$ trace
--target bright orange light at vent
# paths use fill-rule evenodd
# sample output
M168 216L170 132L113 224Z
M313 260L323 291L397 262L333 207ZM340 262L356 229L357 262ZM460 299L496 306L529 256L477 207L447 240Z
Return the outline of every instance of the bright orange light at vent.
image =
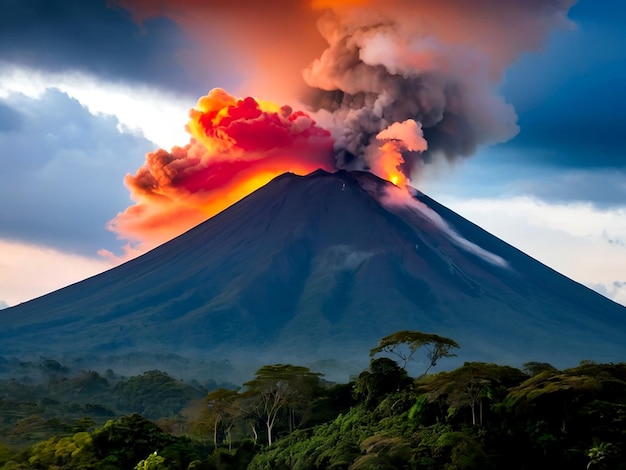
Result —
M399 170L404 161L401 151L401 143L394 141L387 141L379 147L371 169L373 173L399 187L404 187L408 184L408 180L404 174Z
M109 228L125 238L141 242L144 249L155 246L189 229L226 208L281 174L287 172L303 175L322 168L331 172L334 168L332 155L333 143L330 132L318 126L306 113L273 103L252 98L237 99L221 89L215 89L199 100L197 106L191 110L187 129L191 136L190 142L183 147L175 147L168 151L161 149L147 154L145 164L133 175L127 175L125 180L135 204L128 208L109 223Z

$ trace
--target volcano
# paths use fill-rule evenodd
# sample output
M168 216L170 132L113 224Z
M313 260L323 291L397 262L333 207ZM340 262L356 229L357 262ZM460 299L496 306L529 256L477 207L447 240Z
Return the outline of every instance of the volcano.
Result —
M137 367L160 368L203 361L227 375L238 369L248 371L269 363L292 363L326 367L343 363L351 373L367 363L369 350L384 336L399 330L418 330L450 337L460 344L457 361L485 361L517 365L537 359L562 367L574 365L583 359L607 362L626 359L626 308L561 275L418 192L409 197L393 185L367 172L326 173L320 170L304 177L286 173L216 216L142 256L103 273L44 296L0 312L0 356L21 358L41 356L77 360L88 366L97 359L106 364L137 363Z

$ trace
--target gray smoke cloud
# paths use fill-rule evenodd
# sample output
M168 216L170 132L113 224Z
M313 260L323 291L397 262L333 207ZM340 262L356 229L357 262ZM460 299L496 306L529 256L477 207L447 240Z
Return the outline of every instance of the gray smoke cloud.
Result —
M194 61L217 68L236 67L246 78L237 94L252 94L275 101L307 105L319 123L333 132L337 167L345 169L369 169L383 177L399 168L406 176L416 177L422 164L437 160L452 162L471 155L481 146L507 141L519 132L515 110L497 92L505 71L524 52L540 50L554 29L572 26L566 15L576 0L269 0L262 2L249 0L111 0L132 12L134 17L141 20L162 15L168 16L203 45L203 55ZM402 125L383 133L394 123Z
M414 122L421 135L413 135L413 139L423 137L425 144L417 149L400 136L394 134L395 165L409 178L417 176L421 166L435 159L444 159L450 162L473 155L480 146L508 141L519 132L515 110L497 93L503 72L522 52L539 49L553 28L567 25L567 11L574 2L569 0L451 0L438 2L412 1L389 1L384 5L373 2L334 8L325 12L318 22L319 29L328 45L324 52L304 70L303 77L309 88L302 100L312 108L321 123L334 133L337 167L347 169L376 169L388 151L380 149L389 133L383 132L395 123Z

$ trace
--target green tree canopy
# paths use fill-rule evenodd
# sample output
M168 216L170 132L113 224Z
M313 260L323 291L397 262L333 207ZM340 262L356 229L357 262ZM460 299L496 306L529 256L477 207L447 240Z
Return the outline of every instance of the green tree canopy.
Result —
M228 439L229 448L231 444L230 432L236 418L241 414L241 410L236 402L239 398L239 394L237 390L233 390L222 388L217 389L209 392L205 400L206 406L201 418L212 424L213 432L213 442L216 449L217 447L217 437L219 428L222 427Z
M247 391L244 395L247 408L266 424L268 445L272 445L272 431L280 411L286 408L294 409L307 403L306 397L310 396L319 385L319 377L323 374L315 373L306 367L293 365L276 364L261 367L255 374L255 378L245 383ZM291 426L291 413L290 415L290 428Z
M405 388L412 383L412 379L409 378L407 372L391 359L384 357L371 359L369 369L360 373L354 385L354 396L365 404L369 408L375 407L386 394Z
M448 372L444 372L425 378L418 382L419 390L426 393L430 402L443 401L449 406L448 415L453 415L456 411L469 407L471 414L472 425L483 424L483 401L502 400L509 389L522 383L528 376L518 369L508 366L501 366L496 364L476 362L467 362L461 367Z
M559 371L555 367L548 363L544 362L530 361L532 362L527 362L523 364L523 369L530 377L535 376L541 373L546 372L553 373Z
M427 356L430 363L422 375L426 375L431 368L437 365L438 360L444 357L453 357L457 355L451 352L451 349L460 347L457 342L449 338L430 333L425 333L418 331L405 330L396 332L381 339L378 345L370 351L370 358L380 353L386 353L394 355L402 361L401 367L406 370L407 364L411 360L418 349L423 348L427 351Z

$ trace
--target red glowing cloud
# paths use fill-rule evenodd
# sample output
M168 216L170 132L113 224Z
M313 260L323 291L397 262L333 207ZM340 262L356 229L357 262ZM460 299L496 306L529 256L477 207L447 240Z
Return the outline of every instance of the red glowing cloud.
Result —
M145 164L133 175L127 175L125 180L135 204L128 208L109 223L109 228L125 239L142 242L141 249L150 248L169 239L198 224L227 207L284 172L291 172L302 175L321 168L331 171L334 167L332 155L333 141L328 131L318 126L307 114L271 103L258 101L253 98L237 99L220 89L214 89L206 96L201 98L196 107L190 111L190 119L187 128L192 137L185 147L174 147L170 152L162 149L147 154Z

